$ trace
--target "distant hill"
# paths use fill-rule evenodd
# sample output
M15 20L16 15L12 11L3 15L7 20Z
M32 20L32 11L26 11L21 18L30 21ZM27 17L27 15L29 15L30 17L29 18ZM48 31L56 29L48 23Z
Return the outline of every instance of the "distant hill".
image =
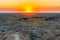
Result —
M60 15L60 13L34 13L36 14L32 15L32 17L49 17L53 16ZM18 16L22 18L28 18L28 16L24 15L21 13L0 13L0 16Z

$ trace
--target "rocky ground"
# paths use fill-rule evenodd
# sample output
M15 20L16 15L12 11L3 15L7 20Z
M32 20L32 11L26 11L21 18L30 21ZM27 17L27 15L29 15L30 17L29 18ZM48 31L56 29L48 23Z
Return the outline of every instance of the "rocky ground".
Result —
M56 19L52 20L49 19L49 21L44 18L18 18L14 16L13 18L12 16L6 17L2 17L4 16L0 17L0 40L60 40L60 22L57 20L60 20L60 19L54 20ZM19 38L18 36L19 34ZM57 21L58 21L58 22L57 23Z

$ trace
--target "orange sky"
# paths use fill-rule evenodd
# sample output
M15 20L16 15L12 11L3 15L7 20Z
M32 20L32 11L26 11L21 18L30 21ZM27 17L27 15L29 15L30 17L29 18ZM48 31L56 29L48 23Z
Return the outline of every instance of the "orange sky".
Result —
M20 11L18 12L22 11L27 12L33 11L31 12L45 12L56 11L60 11L60 0L0 0L0 11L16 11L14 12Z

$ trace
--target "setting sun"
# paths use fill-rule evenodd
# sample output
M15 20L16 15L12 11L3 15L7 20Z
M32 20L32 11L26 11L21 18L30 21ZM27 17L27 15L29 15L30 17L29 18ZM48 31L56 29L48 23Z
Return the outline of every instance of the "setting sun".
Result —
M23 14L27 16L31 16L32 15L34 11L32 6L25 6L23 11L22 12Z
M26 7L25 12L29 13L32 12L32 8L28 7Z
M22 12L30 13L34 12L34 11L32 6L27 6L23 8L26 9Z

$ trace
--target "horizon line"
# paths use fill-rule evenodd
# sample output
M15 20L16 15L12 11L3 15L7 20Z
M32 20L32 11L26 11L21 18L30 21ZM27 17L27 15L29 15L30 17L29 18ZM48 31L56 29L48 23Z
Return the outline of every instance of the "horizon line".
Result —
M18 11L0 11L0 13L22 13L24 12ZM47 12L43 11L41 12L32 12L35 13L60 13L60 11L49 11Z

